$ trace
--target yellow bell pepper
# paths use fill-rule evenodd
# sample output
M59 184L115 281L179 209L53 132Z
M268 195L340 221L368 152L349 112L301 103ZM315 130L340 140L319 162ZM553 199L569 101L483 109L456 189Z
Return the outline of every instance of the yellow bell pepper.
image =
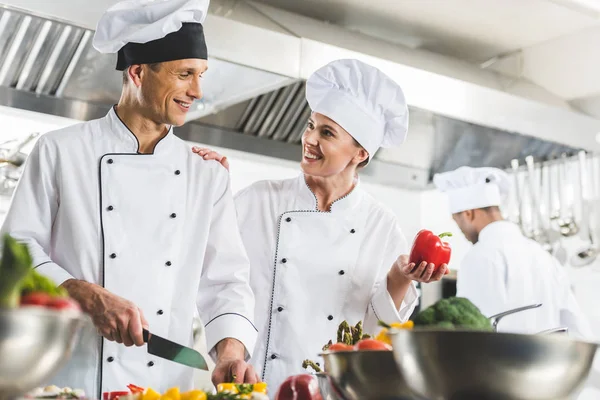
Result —
M190 390L192 391L185 392L181 394L181 400L207 400L207 395L204 391L198 390Z
M144 392L142 396L141 400L159 400L161 396L160 393L157 392L151 388L147 388Z
M222 383L217 385L217 392L220 393L226 392L228 393L237 394L238 390L236 384L232 383Z
M388 334L387 335L388 330L387 328L383 328L376 337L375 339L382 342L389 344L387 345L392 345L391 340L391 339ZM391 328L402 329L412 329L414 326L414 322L411 320L409 320L404 323L401 323L395 322L389 325Z
M174 387L169 389L162 395L165 396L172 400L181 400L181 398L180 391L178 387Z
M253 392L256 393L266 394L267 392L267 386L266 382L259 382L253 385Z

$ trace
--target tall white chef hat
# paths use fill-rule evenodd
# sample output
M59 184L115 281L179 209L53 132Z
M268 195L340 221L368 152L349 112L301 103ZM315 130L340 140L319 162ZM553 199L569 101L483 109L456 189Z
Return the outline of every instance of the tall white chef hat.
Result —
M359 142L372 158L380 147L391 147L403 143L407 135L409 114L403 91L397 83L376 68L358 60L352 59L340 59L332 62L315 71L308 79L306 85L306 98L313 112L323 114L337 123Z
M495 168L473 168L464 166L452 171L435 175L433 181L437 188L441 191L447 193L450 207L451 214L469 210L494 206L500 206L503 200L510 190L510 181L508 175L502 170Z
M192 58L207 59L207 50L202 23L206 17L209 4L209 0L126 0L118 3L108 9L99 20L93 40L93 45L100 53L113 53L118 52L117 70L123 70L134 64L145 64Z

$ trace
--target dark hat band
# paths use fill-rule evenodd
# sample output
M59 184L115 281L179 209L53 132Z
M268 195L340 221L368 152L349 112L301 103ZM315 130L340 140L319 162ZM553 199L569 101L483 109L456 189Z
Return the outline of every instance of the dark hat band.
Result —
M207 48L204 34L203 27L200 23L184 23L178 31L170 33L162 38L145 43L128 43L119 50L116 69L122 71L132 65L139 64L149 64L184 59L208 59Z

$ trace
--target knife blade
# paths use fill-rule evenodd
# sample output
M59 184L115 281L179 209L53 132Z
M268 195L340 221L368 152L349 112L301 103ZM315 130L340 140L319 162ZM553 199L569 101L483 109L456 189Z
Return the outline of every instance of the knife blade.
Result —
M148 353L171 361L195 368L208 371L208 367L206 361L202 355L195 350L150 333L147 329L143 329L143 336L144 340L147 344Z

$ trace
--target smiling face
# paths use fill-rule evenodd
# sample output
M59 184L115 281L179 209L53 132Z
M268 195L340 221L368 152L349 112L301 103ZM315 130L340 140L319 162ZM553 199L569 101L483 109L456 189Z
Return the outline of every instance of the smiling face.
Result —
M159 63L150 65L148 64L131 66L128 73L133 82L139 89L136 96L147 117L157 123L178 126L183 125L187 114L194 100L202 98L201 81L202 75L207 69L207 61L199 59L186 59Z
M329 177L347 172L354 174L357 167L360 163L368 158L368 154L354 139L349 133L331 119L319 113L312 113L302 138L303 154L301 166L305 174L313 176L324 177Z

